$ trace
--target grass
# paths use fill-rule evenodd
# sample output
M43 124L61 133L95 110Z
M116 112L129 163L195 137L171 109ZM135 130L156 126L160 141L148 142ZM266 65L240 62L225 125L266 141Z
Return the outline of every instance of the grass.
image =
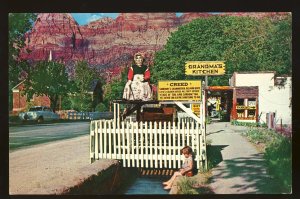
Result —
M198 194L198 192L193 188L193 184L197 183L194 181L196 180L192 180L186 177L184 177L177 182L178 190L178 194Z
M254 123L250 122L244 122L233 120L231 122L232 125L241 126L255 127L259 125L261 125L255 122ZM263 124L260 126L265 126Z
M249 141L255 144L264 144L264 157L266 161L268 168L269 173L277 180L281 183L282 187L282 192L287 193L291 193L292 181L292 142L291 138L288 138L277 133L275 131L262 128L252 128L244 134L249 140Z
M199 173L196 175L192 177L184 177L180 178L177 183L177 187L178 191L177 194L213 194L213 192L209 187L207 184L208 183L208 179L211 175L210 172L205 172L207 173Z
M283 137L282 138L274 140L267 145L264 157L267 160L268 168L271 174L277 179L282 182L283 187L283 191L288 193L291 192L292 182L292 146L291 142L292 141L287 138Z
M245 134L245 135L249 140L251 142L256 144L259 143L267 144L271 142L272 140L279 139L280 135L275 132L274 131L262 128L250 128Z

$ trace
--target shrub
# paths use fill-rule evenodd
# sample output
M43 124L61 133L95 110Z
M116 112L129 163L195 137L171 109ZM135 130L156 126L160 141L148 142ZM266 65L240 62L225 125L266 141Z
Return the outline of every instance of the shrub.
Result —
M9 116L9 122L19 122L20 120L18 116L19 115L11 115L13 116Z
M271 174L277 179L282 182L283 187L282 187L284 192L289 192L291 191L292 181L292 144L290 139L283 137L279 137L267 145L266 150L264 156L266 160L270 174Z
M272 130L265 129L261 128L250 128L245 134L249 140L254 143L259 143L257 142L263 143L266 145L264 157L266 161L269 173L278 181L282 184L282 192L290 192L292 184L292 143L290 139L279 134Z
M231 123L233 125L240 126L244 126L255 127L259 125L255 122L256 123L250 122L242 122L234 120L232 120Z
M106 104L100 103L96 106L95 111L102 112L104 112L108 110L108 108L104 105Z
M272 130L261 128L250 128L245 134L250 141L254 143L262 143L267 144L271 142L276 139L280 139L281 135L278 134Z
M71 101L72 96L65 96L67 97L63 97L62 100L61 109L64 110L68 110L72 109L72 99Z

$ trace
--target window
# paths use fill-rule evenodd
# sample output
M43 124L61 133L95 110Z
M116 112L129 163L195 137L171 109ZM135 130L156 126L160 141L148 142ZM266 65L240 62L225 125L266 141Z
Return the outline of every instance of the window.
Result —
M239 106L244 105L244 99L240 98L237 98L237 105L241 105Z
M248 101L248 106L256 106L256 99L254 98L249 98Z
M42 109L42 107L33 107L28 110L30 111L41 111Z
M245 114L245 111L243 110L237 110L237 114L238 118L244 118Z
M251 118L255 117L255 110L248 110L248 117Z

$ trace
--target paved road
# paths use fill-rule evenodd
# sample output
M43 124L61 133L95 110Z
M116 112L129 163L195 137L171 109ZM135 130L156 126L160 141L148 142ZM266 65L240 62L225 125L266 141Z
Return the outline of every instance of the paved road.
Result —
M86 135L75 138L42 144L14 151L9 154L9 194L13 195L16 194L60 194L87 181L90 181L93 176L101 175L101 171L106 169L112 165L118 163L115 160L103 159L96 161L92 164L90 164L89 144L89 135Z
M64 139L76 137L83 135L89 135L89 127L90 121L85 121L83 122L64 123L38 124L26 125L9 127L9 144L10 150L20 149L25 147L43 143Z
M254 146L246 140L247 139L240 134L246 130L246 127L239 127L230 125L230 123L221 122L219 123L213 123L207 126L207 139L212 140L212 146L219 150L221 154L222 160L212 171L212 176L210 186L216 194L273 194L280 193L280 186L268 175L262 153L258 152Z

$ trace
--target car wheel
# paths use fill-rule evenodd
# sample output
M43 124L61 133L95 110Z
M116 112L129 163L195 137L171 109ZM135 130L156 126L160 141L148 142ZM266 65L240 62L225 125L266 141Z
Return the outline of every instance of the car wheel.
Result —
M43 123L44 121L43 117L39 117L37 121L39 123Z

